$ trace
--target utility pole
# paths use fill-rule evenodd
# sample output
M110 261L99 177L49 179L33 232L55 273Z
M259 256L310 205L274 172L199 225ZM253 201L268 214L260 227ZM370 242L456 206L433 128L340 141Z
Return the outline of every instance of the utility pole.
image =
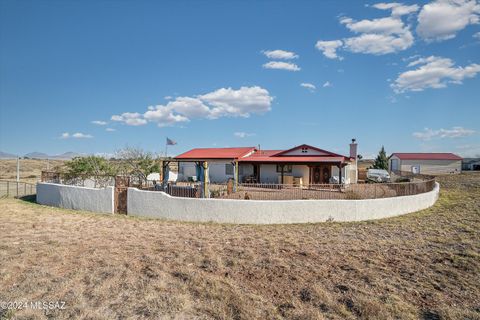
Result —
M21 157L17 156L17 172L16 181L19 182L19 177L20 179L19 175L20 165L20 158Z

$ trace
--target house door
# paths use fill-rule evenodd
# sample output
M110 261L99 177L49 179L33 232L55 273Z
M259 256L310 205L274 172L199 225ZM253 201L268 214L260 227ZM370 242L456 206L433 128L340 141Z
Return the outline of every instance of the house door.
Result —
M256 181L256 183L260 183L260 165L258 164L253 164L253 175Z
M310 168L311 172L311 184L328 184L330 180L331 175L331 171L330 167L326 166L315 166Z
M314 166L316 167L311 167L311 184L321 184L322 178L321 167L319 166Z
M391 159L391 163L390 170L393 171L398 171L398 159Z

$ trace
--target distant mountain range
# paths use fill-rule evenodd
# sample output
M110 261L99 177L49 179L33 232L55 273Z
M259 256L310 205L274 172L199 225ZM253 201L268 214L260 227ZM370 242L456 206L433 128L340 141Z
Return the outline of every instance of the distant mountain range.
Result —
M33 159L49 159L68 160L78 156L81 156L83 154L72 152L67 152L62 154L56 155L49 155L44 153L38 152L32 152L26 154L22 156L21 157ZM0 151L0 159L14 159L18 156L16 155Z

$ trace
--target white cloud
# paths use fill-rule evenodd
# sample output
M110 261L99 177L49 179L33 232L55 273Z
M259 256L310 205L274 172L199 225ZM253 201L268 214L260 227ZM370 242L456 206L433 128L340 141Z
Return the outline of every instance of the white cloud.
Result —
M234 135L235 137L242 138L253 136L255 135L254 133L240 132L235 132Z
M419 7L419 6L415 4L413 5L405 5L398 3L392 2L394 3L378 3L373 5L372 7L382 10L392 10L392 16L400 16L410 14L418 11Z
M440 41L450 39L455 37L456 33L460 31L470 24L478 24L480 21L480 4L475 0L437 0L423 6L417 18L418 22L416 31L422 38L428 41Z
M383 18L369 20L365 19L360 21L356 21L350 18L341 18L340 23L345 25L350 31L357 33L374 33L387 34L402 33L404 28L404 24L402 20L398 18L394 17L385 17Z
M112 121L123 122L128 125L132 126L136 126L145 125L147 122L142 116L141 114L136 112L135 113L125 112L127 113L123 113L120 115L113 115L111 118Z
M275 69L291 71L298 71L302 69L296 65L297 64L287 62L279 61L270 61L270 62L263 64L263 68L268 69Z
M171 100L174 98L171 96L165 96L164 99L167 100Z
M480 40L480 32L476 32L476 33L472 35L472 37L478 40Z
M93 138L93 136L89 134L79 133L79 132L71 134L67 132L65 132L59 137L62 139L67 139L71 138L80 139L84 139Z
M294 52L282 50L268 50L266 51L262 51L263 54L270 59L283 59L288 60L293 59L297 59L299 56Z
M327 87L331 87L333 85L328 81L327 81L321 86L325 88Z
M113 132L117 130L113 128L106 128L105 131L109 132Z
M248 117L252 114L262 114L271 110L271 103L273 99L267 90L257 86L252 87L241 87L238 91L231 88L222 88L215 91L198 97L198 98L212 106L209 117L214 119L219 117L226 116L235 117L239 116L244 117Z
M167 104L167 109L174 111L185 116L189 118L198 118L205 117L209 116L210 112L209 107L204 104L201 100L197 98L185 97L177 97L175 100L171 101Z
M314 91L316 90L316 86L314 84L308 83L301 83L300 86L301 86L310 90L310 91Z
M414 132L413 135L415 138L426 141L430 140L434 138L459 138L469 136L475 133L475 131L470 129L466 129L462 127L457 126L450 129L442 129L434 130L427 128L420 132Z
M332 40L330 41L317 41L316 45L315 46L318 50L322 51L323 55L331 59L337 59L342 60L343 58L337 55L337 54L336 50L342 46L343 42L340 40Z
M345 39L345 48L356 53L362 53L380 55L401 51L407 49L413 45L414 40L413 36L409 30L405 28L405 31L401 34L394 35L390 34L382 34L366 33L359 36Z
M353 32L361 35L344 39L345 49L358 53L365 53L379 55L401 51L406 49L413 45L414 38L408 27L404 23L398 15L370 20L366 20L356 21L350 18L343 18L339 21Z
M179 114L175 114L173 110L168 106L157 105L155 110L150 110L144 113L145 123L148 121L158 123L156 124L160 127L170 126L178 123L191 121L187 117Z
M325 56L332 59L340 58L337 53L337 49L342 49L357 53L380 55L406 50L414 44L414 37L410 30L410 26L404 23L401 17L415 12L420 8L416 5L407 6L399 3L379 3L372 6L381 10L391 10L391 16L373 19L365 19L358 21L348 17L344 17L340 18L340 23L357 35L339 40L325 41L318 41L316 45L317 49L321 50Z
M147 111L143 114L137 113L124 113L120 115L113 115L111 119L115 121L123 122L128 125L142 125L151 122L157 123L158 127L170 126L184 122L188 122L192 119L216 119L222 117L248 117L252 114L262 114L270 110L273 98L266 89L256 86L251 87L242 87L237 90L230 88L222 88L206 94L192 97L178 97L164 105L149 106Z
M451 59L433 56L426 58L421 58L411 62L408 65L409 67L416 66L419 68L401 73L391 86L396 93L400 93L410 91L422 91L427 88L433 88L437 89L446 87L450 83L461 84L465 78L471 78L480 72L480 64L471 64L465 67L455 67L454 63Z
M107 122L98 120L91 121L92 124L100 125L102 126L107 125Z

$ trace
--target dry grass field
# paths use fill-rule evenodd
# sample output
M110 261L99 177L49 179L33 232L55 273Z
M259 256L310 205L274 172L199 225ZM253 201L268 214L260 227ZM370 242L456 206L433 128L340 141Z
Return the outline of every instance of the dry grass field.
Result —
M41 179L41 171L47 169L47 160L27 159L20 159L20 181L27 182L35 182ZM12 180L16 179L17 165L17 161L13 159L0 159L0 179L8 179ZM49 160L48 168L52 169L57 166L62 166L65 161L63 160Z
M463 174L458 176L440 177L441 197L433 208L396 218L360 223L326 223L302 225L250 226L184 223L77 212L41 206L27 201L8 199L0 199L0 301L66 301L65 310L0 310L1 317L19 319L252 319L480 319L480 174Z

